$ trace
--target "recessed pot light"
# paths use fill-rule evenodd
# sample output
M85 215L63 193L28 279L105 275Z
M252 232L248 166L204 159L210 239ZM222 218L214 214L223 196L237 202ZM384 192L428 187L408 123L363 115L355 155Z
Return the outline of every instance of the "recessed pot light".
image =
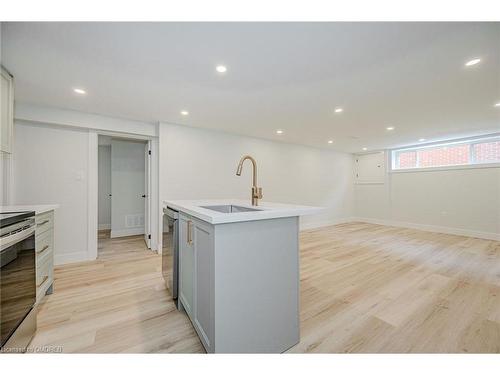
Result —
M391 131L395 129L394 127L390 126L385 128L387 129L385 130Z
M328 144L332 144L333 142L333 140L328 140Z
M367 148L365 147L362 148L363 151L367 151Z
M277 131L276 129L276 134L283 134L283 130L279 129Z
M81 95L85 95L86 93L87 92L83 89L79 88L74 88L73 91L78 94Z
M480 58L477 58L473 59L465 63L466 64L464 65L468 67L473 66L481 62L481 59Z
M500 107L500 102L499 102L495 104L494 103L494 107Z
M342 113L343 111L343 109L341 108L335 108L334 112L337 113Z
M421 138L417 141L422 142L426 140L425 138Z
M227 71L227 67L223 65L220 65L216 66L216 71L219 73L225 73Z
M189 112L185 110L183 110L179 113L181 113L181 115L185 116L189 115Z

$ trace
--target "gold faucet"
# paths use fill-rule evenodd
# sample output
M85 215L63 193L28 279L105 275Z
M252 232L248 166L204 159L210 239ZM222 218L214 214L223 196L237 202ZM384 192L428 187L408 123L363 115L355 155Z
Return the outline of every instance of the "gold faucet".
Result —
M249 155L244 155L239 162L236 173L237 176L241 176L242 169L244 161L248 159L252 162L253 168L253 184L251 194L252 206L258 206L258 200L263 198L262 197L262 188L257 187L257 165L255 159Z

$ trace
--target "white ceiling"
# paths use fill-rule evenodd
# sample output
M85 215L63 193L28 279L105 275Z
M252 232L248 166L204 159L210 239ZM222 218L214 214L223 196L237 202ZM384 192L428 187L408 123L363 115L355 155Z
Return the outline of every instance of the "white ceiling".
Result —
M17 101L40 104L150 122L164 121L276 140L352 152L360 151L364 146L371 150L416 143L420 137L429 141L500 131L500 108L492 106L500 100L500 23L2 23L2 63L15 75ZM483 59L480 64L467 68L463 64L474 57ZM84 87L88 93L85 97L72 93L72 87ZM227 65L228 71L223 76L214 71L217 64ZM338 115L332 111L341 106L345 111ZM180 110L189 110L189 116L180 116ZM284 134L276 136L275 129L284 129ZM388 126L395 126L394 132L384 130Z

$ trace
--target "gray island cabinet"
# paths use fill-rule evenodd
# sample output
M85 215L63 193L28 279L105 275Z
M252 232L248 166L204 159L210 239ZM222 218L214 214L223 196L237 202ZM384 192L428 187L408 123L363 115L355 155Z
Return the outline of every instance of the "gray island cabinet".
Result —
M270 218L263 214L252 220L251 214L233 215L236 221L227 220L211 223L183 210L181 206L177 206L179 213L179 308L187 313L206 351L210 353L282 353L299 342L299 215Z
M321 208L264 202L257 207L248 205L247 201L231 200L164 201L165 205L179 212L179 309L188 315L207 353L281 353L299 343L299 216L320 212Z

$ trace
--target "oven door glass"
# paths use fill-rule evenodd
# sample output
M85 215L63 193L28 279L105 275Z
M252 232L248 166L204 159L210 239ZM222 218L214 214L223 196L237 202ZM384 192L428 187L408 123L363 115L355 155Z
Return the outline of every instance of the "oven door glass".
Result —
M3 346L8 339L31 310L35 304L36 298L35 245L35 233L21 241L11 246L1 250L0 259L1 270L0 271L0 324L1 346Z

